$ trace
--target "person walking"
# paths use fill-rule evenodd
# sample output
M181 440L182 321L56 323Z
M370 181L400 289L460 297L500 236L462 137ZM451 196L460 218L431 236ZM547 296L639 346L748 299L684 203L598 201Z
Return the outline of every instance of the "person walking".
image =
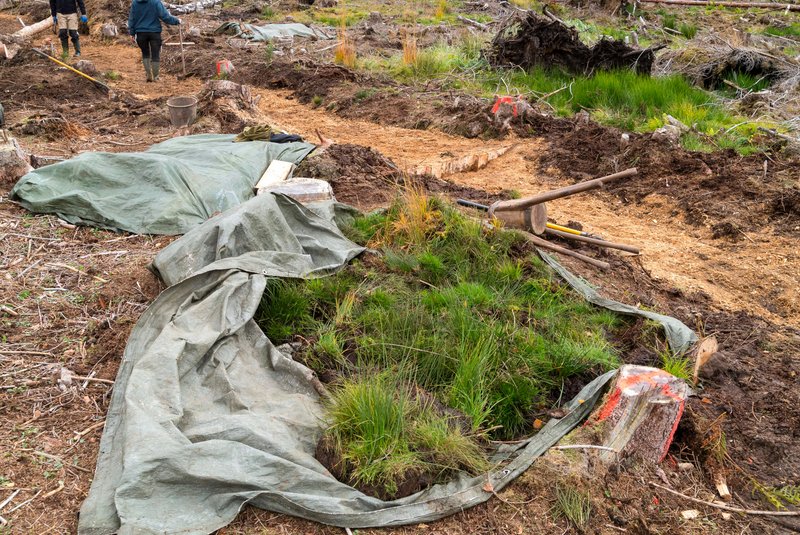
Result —
M88 22L87 14L83 0L50 0L50 7L54 25L57 25L59 38L62 46L62 56L66 58L69 54L68 41L68 37L71 38L75 50L74 57L80 57L81 53L78 29L78 9L81 12L80 21L84 23Z
M141 48L143 66L145 70L147 82L159 81L160 59L160 54L162 43L161 34L162 30L161 21L171 25L181 25L181 20L168 13L160 0L133 0L130 11L128 22L128 31L134 42Z

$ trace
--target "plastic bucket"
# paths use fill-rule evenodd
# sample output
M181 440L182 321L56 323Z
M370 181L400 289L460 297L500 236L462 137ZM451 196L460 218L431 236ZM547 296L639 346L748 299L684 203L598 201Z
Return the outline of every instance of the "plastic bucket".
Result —
M167 105L172 125L177 128L188 126L195 120L197 109L198 98L186 96L178 96L167 99Z

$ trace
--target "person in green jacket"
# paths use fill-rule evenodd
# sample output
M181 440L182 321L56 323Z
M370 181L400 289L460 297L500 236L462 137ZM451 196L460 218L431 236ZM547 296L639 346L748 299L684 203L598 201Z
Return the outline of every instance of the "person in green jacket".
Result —
M128 18L128 31L131 37L141 50L143 63L147 82L158 81L160 68L161 34L162 30L161 21L171 25L181 25L181 20L169 14L160 0L133 0Z

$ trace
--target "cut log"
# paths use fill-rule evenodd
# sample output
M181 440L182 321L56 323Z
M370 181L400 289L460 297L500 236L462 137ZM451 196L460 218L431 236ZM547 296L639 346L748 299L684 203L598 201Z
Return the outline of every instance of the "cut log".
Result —
M166 6L173 15L186 14L212 7L223 2L223 0L202 0L183 5L171 4L166 4Z
M638 0L642 3L654 3L670 5L703 6L714 6L736 8L760 8L785 11L800 11L800 4L782 4L776 3L754 2L720 1L709 2L698 0Z
M17 141L9 134L4 130L0 130L0 183L13 183L33 169L30 165L27 157L20 147Z
M409 174L416 176L430 175L436 178L441 178L445 176L459 173L476 171L485 168L492 161L498 158L514 147L512 145L476 154L470 154L466 156L436 163L416 166L407 170Z
M481 23L472 19L458 15L457 18L460 21L484 31L488 30L489 26L486 24Z
M13 37L30 37L47 29L53 27L53 21L51 17L49 17L37 23L25 27L12 34Z
M508 227L527 231L539 235L544 234L547 223L547 212L546 205L542 203L524 210L495 212L494 216L501 221Z

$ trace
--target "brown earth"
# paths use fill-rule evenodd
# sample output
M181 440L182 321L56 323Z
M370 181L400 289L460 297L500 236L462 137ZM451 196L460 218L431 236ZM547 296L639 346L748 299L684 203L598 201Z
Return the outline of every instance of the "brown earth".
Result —
M469 139L444 133L436 126L453 120L446 109L422 105L414 92L404 88L385 102L355 99L356 86L334 84L330 92L353 97L336 113L304 104L298 88L287 83L288 91L259 88L261 120L312 139L316 129L346 145L330 151L328 159L354 181L336 186L338 195L366 208L385 203L386 194L367 179L374 168L390 177L388 159L401 169L503 147L512 141L514 148L481 170L446 177L464 190L439 183L439 192L488 201L512 189L524 195L636 163L641 171L639 179L607 192L553 202L550 213L557 222L579 220L587 231L643 246L641 258L584 250L612 262L612 271L598 272L567 258L564 263L612 297L675 315L704 334L716 334L722 347L703 373L698 397L693 399L663 472L675 489L709 500L713 488L705 444L719 425L726 436L729 456L742 470L728 469L736 505L770 507L752 493L751 476L768 487L798 482L799 474L798 306L796 199L791 190L777 195L778 185L798 186L789 164L774 156L759 184L758 159L741 159L730 154L688 155L635 135L629 148L621 147L614 131L560 120L499 140ZM80 379L62 392L52 372L63 366L83 377L113 380L129 330L161 288L145 266L169 238L118 235L92 229L63 227L55 217L32 216L7 199L8 183L0 192L1 303L0 416L6 424L0 430L0 491L2 500L16 489L21 493L0 513L11 522L11 533L74 533L78 508L87 494L111 384ZM123 44L104 45L84 38L85 58L93 61L101 72L118 71L111 99L69 74L33 57L4 67L0 88L9 124L21 123L32 114L57 111L86 132L72 140L20 135L22 146L38 154L69 156L83 150L135 150L174 135L166 119L163 101L174 94L197 94L203 84L196 78L180 80L167 73L161 84L142 84L136 49ZM663 482L651 467L630 467L599 480L578 482L591 491L594 513L589 533L676 533L729 532L776 533L787 528L761 517L723 519L719 511L687 502L647 486L647 481ZM569 531L569 523L550 514L554 505L552 466L542 462L488 503L432 524L385 530L400 533L519 533ZM224 533L338 533L342 530L248 508ZM729 221L745 239L713 239L714 225ZM430 116L429 130L412 130L415 113ZM699 520L680 520L681 509L701 509ZM691 472L678 471L676 461L693 462ZM395 98L409 100L401 112L394 111ZM646 350L634 357L646 363L654 354ZM201 121L196 131L212 127Z

